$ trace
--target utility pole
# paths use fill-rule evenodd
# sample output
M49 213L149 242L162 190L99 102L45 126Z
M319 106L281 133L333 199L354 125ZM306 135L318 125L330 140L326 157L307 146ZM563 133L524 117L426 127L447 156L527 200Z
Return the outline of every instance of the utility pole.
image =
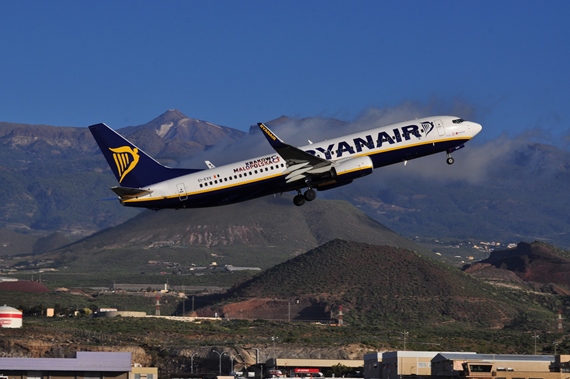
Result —
M536 333L535 331L535 333L532 337L534 340L534 355L537 355L537 340L539 337Z
M232 355L229 356L231 360L231 369L230 373L233 373L234 371L234 361L235 357Z
M216 350L213 350L213 352L217 353L219 356L219 375L220 377L222 375L222 371L221 366L222 356L226 354L225 353L221 353Z
M276 347L275 349L276 340L279 338L277 337L271 337L271 338L273 342L273 349L274 365L274 369L276 370L278 369L277 365L276 356Z
M410 333L405 331L400 333L403 335L403 339L404 349L402 350L406 351L406 339L409 334Z
M191 356L191 373L194 373L194 356L198 354L197 353L193 353Z

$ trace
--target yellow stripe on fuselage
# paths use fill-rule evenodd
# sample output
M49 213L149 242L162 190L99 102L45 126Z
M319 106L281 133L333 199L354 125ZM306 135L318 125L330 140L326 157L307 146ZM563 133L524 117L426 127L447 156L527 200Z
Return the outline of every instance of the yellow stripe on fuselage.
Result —
M131 199L121 199L121 203L130 203L147 202L186 197L212 192L225 189L231 188L275 178L284 175L280 173L255 179L237 182L225 185L219 185L201 189L197 191L182 193L176 193L171 195L158 197L147 197ZM356 154L352 154L349 158L376 155L393 151L411 148L420 146L452 141L463 140L469 141L472 137L465 136L462 138L446 138L415 143L407 144L404 146L396 146L387 148L380 150L364 152ZM347 171L342 173L342 175L368 168L367 167ZM336 160L337 161L345 158L341 158Z

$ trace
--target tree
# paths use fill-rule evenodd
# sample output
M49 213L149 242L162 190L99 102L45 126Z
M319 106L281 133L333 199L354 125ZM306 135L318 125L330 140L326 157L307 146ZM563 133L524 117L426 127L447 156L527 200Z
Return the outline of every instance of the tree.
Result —
M351 368L341 364L342 363L338 363L338 364L332 366L331 369L331 373L336 377L343 377L351 372Z

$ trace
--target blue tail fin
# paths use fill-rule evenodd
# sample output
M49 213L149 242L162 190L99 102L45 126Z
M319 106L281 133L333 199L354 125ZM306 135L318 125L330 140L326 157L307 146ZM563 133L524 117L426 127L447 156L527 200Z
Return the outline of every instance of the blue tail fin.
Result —
M139 188L180 176L203 170L170 168L162 165L105 124L101 123L88 127L103 154L121 187Z

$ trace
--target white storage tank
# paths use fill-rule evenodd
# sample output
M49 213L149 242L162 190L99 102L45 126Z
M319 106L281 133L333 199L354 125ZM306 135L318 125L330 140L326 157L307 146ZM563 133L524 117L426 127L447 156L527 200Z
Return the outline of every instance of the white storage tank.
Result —
M0 307L0 327L5 328L22 328L22 312L15 308L5 305Z

